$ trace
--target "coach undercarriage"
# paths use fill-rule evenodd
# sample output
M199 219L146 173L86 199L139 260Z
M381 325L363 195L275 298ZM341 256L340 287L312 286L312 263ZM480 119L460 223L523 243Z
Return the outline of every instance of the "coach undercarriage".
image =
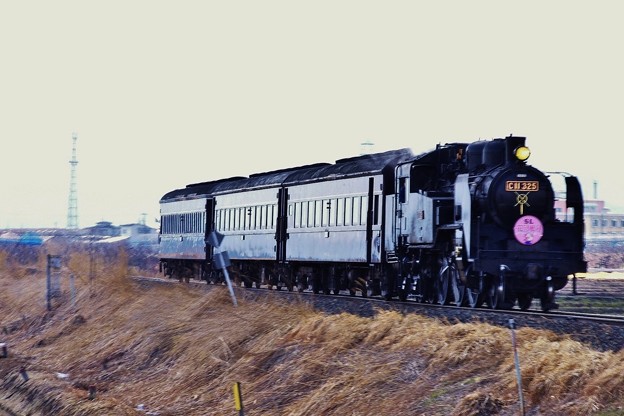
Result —
M473 308L486 307L494 309L510 309L516 305L524 311L531 307L534 299L539 299L542 310L547 311L558 307L555 302L556 283L551 276L529 278L501 264L498 275L474 271L471 265L465 268L454 250L440 249L411 250L399 258L399 262L364 266L358 263L329 263L295 262L280 264L269 261L233 261L229 269L229 275L235 285L251 288L265 287L272 290L310 291L316 294L336 295L346 290L351 296L359 295L363 297L375 296L390 300L397 296L400 301L410 300L422 303L462 306ZM221 270L212 269L205 261L168 260L161 263L161 270L165 276L187 282L191 280L205 280L210 284L223 284L226 278Z

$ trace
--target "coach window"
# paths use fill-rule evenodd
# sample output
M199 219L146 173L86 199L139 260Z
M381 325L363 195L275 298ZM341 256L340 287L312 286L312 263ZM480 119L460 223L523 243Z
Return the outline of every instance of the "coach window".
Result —
M353 225L360 225L360 220L361 220L360 216L361 204L361 197L353 197Z
M259 214L258 219L259 223L258 228L263 229L267 228L266 227L266 205L262 205L258 207Z
M314 218L315 218L314 214L314 210L315 204L314 206L314 201L308 201L308 210L307 227L313 227L314 225Z
M300 205L298 202L294 202L296 203L293 203L293 227L295 228L299 228L300 224L299 220L300 214Z
M362 198L361 196L361 223L362 225L366 225L368 220L367 216L368 210L368 198L367 196L363 196Z
M317 200L315 201L314 202L314 207L315 217L314 226L317 227L321 226L322 212L322 200Z
M337 207L336 211L337 215L336 220L336 226L340 226L344 225L344 211L345 199L343 198L338 198L337 201Z
M352 225L353 211L353 200L350 196L345 199L345 211L344 226L348 226Z
M302 201L301 204L301 208L300 212L301 218L300 227L302 228L307 226L308 208L308 202L306 201Z
M269 205L269 219L270 221L269 226L272 230L274 228L275 220L275 205Z

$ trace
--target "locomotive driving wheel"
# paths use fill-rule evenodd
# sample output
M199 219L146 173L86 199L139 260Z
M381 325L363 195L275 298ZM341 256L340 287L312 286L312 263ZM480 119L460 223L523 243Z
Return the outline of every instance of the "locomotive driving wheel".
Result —
M441 260L441 264L437 282L438 296L438 301L441 305L450 304L457 306L462 306L464 300L466 289L465 284L461 281L459 272L455 264L453 257L443 257Z
M478 289L471 288L467 288L465 293L466 299L466 304L471 308L478 308L482 306L484 302L484 296L482 292Z
M465 295L465 304L471 308L478 308L482 306L484 302L485 298L484 293L484 277L480 275L475 277L474 276L471 278L476 279L473 283L473 286L476 281L476 287L466 286ZM472 274L472 266L469 266L465 272L466 276L470 277Z
M504 279L500 279L500 277L495 277L491 282L488 288L486 301L489 308L494 309L500 309L503 302L502 297L504 296L505 288Z

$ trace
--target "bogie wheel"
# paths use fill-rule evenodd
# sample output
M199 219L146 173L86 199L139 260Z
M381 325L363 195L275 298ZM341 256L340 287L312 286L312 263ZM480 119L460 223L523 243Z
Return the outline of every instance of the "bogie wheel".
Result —
M516 295L508 291L505 274L501 270L501 274L492 281L488 291L488 299L487 297L488 306L493 309L511 309Z
M557 309L558 305L555 302L555 293L552 281L547 281L546 288L540 299L541 303L541 307L544 312L547 312L552 309Z
M528 310L531 306L533 298L530 294L526 293L518 293L517 297L518 303L519 308L524 311Z
M401 287L398 290L398 297L400 301L406 301L413 284L413 281L411 275L407 275L403 280Z
M361 279L360 284L362 297L367 298L371 295L372 291L372 290L368 281L369 280L363 279Z
M319 278L315 275L313 278L312 283L312 292L315 294L320 294L321 290L321 283Z

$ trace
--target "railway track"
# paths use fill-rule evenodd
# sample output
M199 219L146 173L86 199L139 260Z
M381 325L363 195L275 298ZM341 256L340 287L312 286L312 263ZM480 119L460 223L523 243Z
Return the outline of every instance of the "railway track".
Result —
M388 309L397 310L403 313L416 313L451 322L483 322L498 326L508 327L512 318L518 328L525 327L550 330L554 332L567 335L581 342L590 344L595 348L601 350L619 350L624 348L624 313L622 307L624 303L624 281L614 284L607 282L607 287L600 282L587 282L577 287L577 295L569 288L558 293L558 299L562 305L561 309L543 313L536 302L534 310L522 311L516 308L509 310L495 310L484 308L471 308L413 302L388 301L375 297L351 296L347 290L337 295L329 295L315 294L310 291L269 290L265 287L243 289L246 298L257 299L270 294L277 296L294 297L309 303L319 310L332 314L346 312L361 316L371 317L380 309ZM159 278L135 277L135 280L150 284L181 284L176 280ZM213 285L198 281L191 281L188 283L208 291L221 285ZM614 295L618 306L614 308L604 308L604 299L613 299ZM588 307L593 302L599 302L600 308ZM576 307L575 302L584 306Z

